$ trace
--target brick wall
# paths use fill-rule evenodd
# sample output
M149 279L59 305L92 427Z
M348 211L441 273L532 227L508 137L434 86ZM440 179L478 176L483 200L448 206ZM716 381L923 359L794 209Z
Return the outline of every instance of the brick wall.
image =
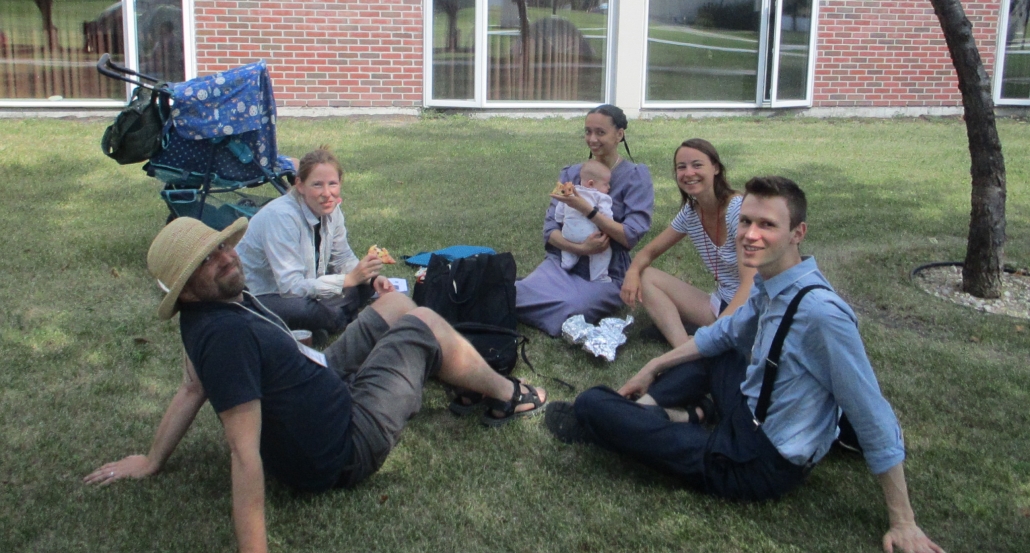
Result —
M278 106L295 107L411 107L421 105L423 85L422 0L326 0L322 2L262 0L195 0L195 12L198 74L203 75L261 59L268 61Z
M954 70L940 26L929 0L820 0L818 48L814 87L814 107L857 107L960 106L961 99ZM980 54L989 75L993 75L1001 3L996 0L989 2L963 2L963 7L972 25Z
M290 107L420 107L423 99L423 23L422 0L327 0L320 2L301 0L195 0L197 70L202 75L261 59L268 60L278 105ZM939 24L929 0L821 0L814 91L814 107L910 107L962 105L953 68ZM1000 1L963 2L988 73L992 75L1000 10Z

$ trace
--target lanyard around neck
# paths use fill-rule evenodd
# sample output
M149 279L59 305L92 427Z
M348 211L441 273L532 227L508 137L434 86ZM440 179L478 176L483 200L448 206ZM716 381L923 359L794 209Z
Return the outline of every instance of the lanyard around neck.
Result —
M297 342L297 339L289 329L288 325L276 314L263 305L258 299L247 291L244 291L244 294L249 297L254 304L262 311L266 312L269 316L275 319L274 321L267 316L240 303L235 304L244 310L284 332L294 341Z

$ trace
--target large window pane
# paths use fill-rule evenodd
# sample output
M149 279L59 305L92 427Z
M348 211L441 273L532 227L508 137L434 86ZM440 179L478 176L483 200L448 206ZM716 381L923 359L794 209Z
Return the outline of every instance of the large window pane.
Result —
M760 21L759 3L755 0L651 0L648 18L647 101L692 101L755 102L757 91L757 71L759 59Z
M608 3L601 0L574 0L570 3L551 0L525 0L524 4L511 0L489 0L488 56L489 60L487 88L489 100L516 101L578 101L601 102L604 98L604 73L607 45Z
M433 45L432 57L433 69L433 77L431 97L435 99L474 99L475 0L434 0L433 5L432 35Z
M102 77L94 68L102 53L110 53L116 62L124 63L124 47L121 3L113 3L109 0L41 0L37 3L33 0L1 0L0 5L0 99L125 99L124 83Z
M1030 30L1028 26L1028 16L1030 16L1030 0L1010 0L1008 21L1002 77L1001 98L1006 99L1025 99L1030 98L1030 45L1028 41Z
M782 17L780 24L780 41L778 73L777 100L805 100L807 93L807 82L809 72L812 0L783 0Z
M137 26L137 34L140 72L169 82L180 82L185 80L183 32L181 0L136 0Z

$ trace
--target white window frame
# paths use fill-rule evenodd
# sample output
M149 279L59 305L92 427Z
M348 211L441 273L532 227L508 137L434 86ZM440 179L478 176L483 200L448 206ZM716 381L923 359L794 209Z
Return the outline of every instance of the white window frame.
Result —
M474 46L474 98L470 100L444 99L432 98L433 70L433 0L423 0L423 51L424 78L423 83L423 103L425 107L454 108L542 109L591 108L599 104L608 102L613 88L612 82L615 49L614 49L617 12L611 7L617 5L617 0L610 0L607 27L606 51L605 58L607 62L604 73L603 100L598 102L590 101L513 101L509 100L492 101L487 98L487 82L489 71L488 43L489 0L476 0L476 28Z
M178 0L181 4L184 54L183 59L185 80L195 79L197 73L196 64L196 58L194 0ZM139 71L139 57L136 24L137 19L135 11L136 0L122 0L123 8L124 31L125 35L126 66L135 71ZM126 101L127 103L135 86L126 82ZM132 47L128 47L131 41Z
M645 17L644 40L645 44L644 65L641 74L643 88L642 97L642 107L646 109L753 109L763 107L781 108L794 107L809 107L813 106L816 51L818 32L818 8L821 0L813 0L809 49L810 53L806 92L806 98L801 100L776 100L777 91L780 38L780 26L770 27L772 10L777 9L777 21L782 14L782 2L778 0L762 0L758 47L758 57L755 96L755 102L721 101L700 101L648 100L646 95L647 87L647 62L650 43L647 38L649 24L650 0L645 1ZM766 102L764 98L767 82L767 64L770 57L768 50L768 34L771 30L774 34L774 50L772 58L773 66L770 94L771 101Z
M995 105L1023 106L1030 105L1030 98L1011 98L1005 99L1001 97L1007 51L1006 47L1009 18L1010 0L1002 0L999 14L996 51L994 69L991 73L993 77L992 88L992 95ZM1026 55L1030 55L1029 51Z
M780 39L782 25L777 25L774 31L774 50L772 58L774 65L772 74L772 82L770 88L770 108L809 107L813 106L815 68L817 56L818 20L820 0L813 0L810 28L809 56L808 73L806 83L806 97L800 100L794 99L781 101L777 99L781 40ZM781 22L782 18L783 1L776 0L777 12L776 20ZM767 26L771 18L766 17L762 24Z
M0 99L0 108L120 108L128 104L134 85L126 84L125 100L101 99L64 99L60 100L18 99ZM182 5L183 21L183 32L185 75L188 80L196 77L196 54L194 24L194 0L180 0ZM134 70L138 70L138 44L136 38L136 25L135 0L122 0L123 36L126 66Z

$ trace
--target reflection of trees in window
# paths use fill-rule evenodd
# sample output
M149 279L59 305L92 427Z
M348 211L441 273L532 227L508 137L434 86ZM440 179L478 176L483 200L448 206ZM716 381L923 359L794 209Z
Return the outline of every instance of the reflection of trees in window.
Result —
M807 94L808 72L810 57L809 51L811 24L811 8L814 0L782 0L782 7L779 14L780 20L775 24L780 28L778 60L774 60L777 48L775 32L770 32L768 38L768 63L766 67L766 89L763 96L765 100L773 100L772 83L777 80L776 100L803 100ZM774 65L774 61L778 61L778 65Z
M475 32L474 17L466 17L471 12L474 16L475 0L433 0L433 73L432 96L437 99L471 99L474 94L474 56ZM463 19L462 13L467 14Z
M545 17L529 23L525 14L524 5L520 5L520 35L505 49L499 41L492 50L501 57L491 63L491 97L495 99L539 100L579 100L594 99L602 90L593 90L591 85L597 80L591 73L599 72L600 60L581 31L567 19L556 17Z
M525 36L512 47L522 53L525 93L532 92L533 96L543 99L570 99L578 97L580 67L597 61L591 47L577 27L566 19L556 18L544 18L533 22L525 32Z
M757 95L760 18L754 9L762 4L753 0L697 0L693 1L651 0L648 14L647 99L655 101L740 102L753 102Z
M52 51L57 48L58 44L57 29L53 23L52 4L53 0L33 0L41 13L43 26L43 31L47 41L48 48Z
M1 0L0 5L0 99L124 99L124 85L101 77L96 71L94 65L101 53L109 52L116 61L124 60L121 32L121 3L116 3L105 8L104 2L37 0ZM107 49L101 52L100 45ZM105 31L101 33L101 22Z
M547 8L552 10L552 14L556 14L559 8L570 8L575 11L588 11L599 8L600 5L607 3L606 0L524 0L526 6L537 8Z
M1011 45L1017 43L1021 46L1025 46L1025 35L1030 14L1030 0L1010 0L1008 28L1007 35L1007 44Z
M137 6L141 9L137 14L138 27L137 32L140 63L140 72L164 80L174 82L185 80L184 73L184 48L182 36L182 11L178 0L164 0L164 3L150 2L145 4L137 0Z
M99 55L107 52L117 61L124 53L122 5L118 2L102 11L95 19L83 22L83 30L85 37L85 51Z
M732 102L751 103L767 101L801 102L808 98L809 74L812 58L810 46L813 30L814 0L773 0L770 5L773 9L763 15L759 0L651 0L648 5L648 35L646 101L693 102ZM762 34L762 23L768 23L766 34Z
M1024 99L1030 97L1030 52L1027 48L1026 39L1026 34L1030 12L1030 0L1010 0L1002 76L1001 98Z
M443 47L446 52L456 52L460 50L460 30L458 24L458 18L460 10L467 8L474 8L475 4L475 0L437 0L434 4L435 10L444 12L447 18L447 28Z
M473 0L433 0L432 99L437 100L471 100L474 96L474 86L477 79L486 80L486 100L597 101L604 98L604 57L608 26L607 3L603 0L492 0L486 3ZM488 11L486 35L487 68L485 74L476 73L474 61L476 39L475 12L485 6Z
M781 29L784 31L808 32L810 29L812 0L784 0L782 10L782 16Z
M694 25L703 28L715 28L727 30L742 30L751 31L759 29L760 13L756 10L753 2L710 2L701 6L698 10Z

